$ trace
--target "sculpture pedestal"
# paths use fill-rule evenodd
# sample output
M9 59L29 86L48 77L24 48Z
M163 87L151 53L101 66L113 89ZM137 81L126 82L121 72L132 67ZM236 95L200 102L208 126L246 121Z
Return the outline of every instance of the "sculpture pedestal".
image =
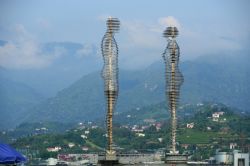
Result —
M103 166L116 166L120 165L119 162L119 161L116 154L106 154L103 156L99 156L98 159L98 165Z
M187 166L188 157L187 155L177 154L166 154L165 159L164 159L167 166L174 166L172 165L177 166Z

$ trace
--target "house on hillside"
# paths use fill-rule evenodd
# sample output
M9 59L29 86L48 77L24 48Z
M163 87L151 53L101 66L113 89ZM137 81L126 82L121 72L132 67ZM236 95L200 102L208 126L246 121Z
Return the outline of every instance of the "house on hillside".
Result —
M75 144L73 143L68 143L68 147L71 148L75 146Z
M220 115L216 113L213 113L212 115L212 119L214 122L218 122L219 121L219 117Z
M55 146L57 147L48 147L47 150L49 152L57 152L62 149L61 148L60 146Z
M84 139L87 139L87 136L83 134L80 136Z
M143 133L136 133L136 136L141 137L145 137L145 134Z
M83 146L82 149L84 151L88 151L90 149L86 146Z
M235 149L237 147L237 143L230 143L229 147L231 148L229 149Z
M139 133L145 131L137 125L134 125L131 130L133 132Z
M191 129L194 128L194 122L190 123L188 123L187 122L186 127Z

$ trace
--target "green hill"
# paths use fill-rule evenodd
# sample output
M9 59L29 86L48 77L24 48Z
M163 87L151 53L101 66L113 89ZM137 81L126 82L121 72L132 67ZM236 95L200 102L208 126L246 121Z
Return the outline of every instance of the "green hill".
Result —
M40 102L44 99L41 95L31 88L26 85L7 79L3 77L0 77L0 129L7 128L14 128L17 124L21 123L24 118L24 117L28 116L29 113L31 108Z
M181 63L181 70L183 73L185 80L184 84L181 90L181 103L195 103L207 101L210 102L220 102L230 106L238 108L245 111L249 111L250 88L249 69L249 62L245 56L238 57L232 56L226 56L220 55L220 57L205 57L192 61L188 61ZM85 76L67 88L59 92L56 96L45 101L30 110L29 117L24 121L50 121L77 122L87 120L91 120L105 116L105 104L103 90L103 81L100 76L100 72L96 72ZM165 87L164 76L164 63L158 62L141 71L120 71L120 76L119 80L120 84L120 88L116 112L123 112L161 102L166 100L164 92Z
M183 111L179 110L178 112L179 120L177 134L178 149L186 152L190 154L198 154L204 157L203 159L209 156L218 148L228 149L231 142L237 143L239 149L243 139L245 144L249 144L250 130L250 118L249 114L237 114L235 109L227 107L221 104L217 104L205 103L206 104L190 105L186 105L181 107ZM170 140L170 125L167 117L156 117L155 115L166 109L163 103L146 107L142 110L132 111L134 110L129 111L131 117L137 117L139 111L141 113L142 117L148 119L154 117L155 122L143 122L143 119L138 119L132 123L126 125L126 120L120 122L119 125L116 121L113 132L115 144L119 147L119 151L127 151L125 152L136 150L141 152L144 151L153 151L159 148L165 148L169 146ZM25 150L28 146L30 151L35 150L40 152L38 156L45 158L56 156L59 153L83 153L82 147L84 146L89 148L88 152L99 152L104 150L106 143L106 139L105 135L106 131L102 124L98 125L94 124L86 124L60 134L36 134L32 136L24 137L18 139L12 143L14 147ZM45 148L59 146L62 148L59 152L48 153ZM213 121L211 117L214 112L224 112L217 121ZM187 128L186 123L194 123L194 128ZM122 113L115 118L121 118L126 119L125 113ZM141 129L144 127L143 131L132 131L136 124L137 129ZM71 148L67 145L72 142L75 146ZM157 129L155 124L161 124L161 127ZM138 136L137 132L145 134L144 136ZM188 146L186 150L182 145ZM160 137L163 141L158 141ZM145 116L143 112L147 112ZM86 134L86 130L90 132ZM81 137L85 135L86 138Z

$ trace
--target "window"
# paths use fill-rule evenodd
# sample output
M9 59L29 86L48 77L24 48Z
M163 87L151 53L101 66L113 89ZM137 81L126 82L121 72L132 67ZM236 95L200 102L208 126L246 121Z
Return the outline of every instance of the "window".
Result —
M243 158L239 159L238 160L238 166L245 166L245 159L241 159Z

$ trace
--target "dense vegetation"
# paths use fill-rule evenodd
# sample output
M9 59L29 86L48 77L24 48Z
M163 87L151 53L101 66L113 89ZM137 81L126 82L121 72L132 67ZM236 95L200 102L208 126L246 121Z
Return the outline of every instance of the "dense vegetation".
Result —
M204 159L213 154L216 148L228 149L230 143L237 143L238 148L244 148L240 146L249 144L250 130L250 116L248 115L235 113L233 109L220 104L210 104L208 103L203 105L188 105L180 107L178 134L177 140L179 149L183 152L190 154L192 154L193 159ZM116 116L120 121L115 123L114 132L115 147L122 152L144 152L153 151L162 148L167 148L169 144L170 130L168 122L165 120L168 115L163 103L161 103L156 105L143 108L139 110L133 110L127 113L131 114L128 119L128 114L123 113ZM11 141L13 146L21 150L32 151L35 156L44 158L53 157L60 153L74 153L95 152L99 152L104 150L106 143L105 130L99 122L94 123L78 124L75 128L62 133L55 134L41 133L37 133L30 136L20 138L15 141ZM216 122L211 117L213 112L225 112ZM62 149L57 152L48 152L46 148L60 146ZM136 125L140 130L143 126L145 127L144 131L136 132L131 129ZM187 123L194 123L194 128L189 128L185 127ZM137 117L128 124L126 120L134 117ZM151 122L145 121L145 119L154 119L155 121ZM83 151L81 147L88 147L88 151ZM74 147L69 147L70 142L74 144ZM161 124L161 128L156 128L157 124ZM161 116L156 116L158 112L163 114ZM146 134L143 136L139 136L138 133ZM89 130L89 134L85 132ZM86 138L82 137L85 134ZM139 116L140 114L144 116Z

